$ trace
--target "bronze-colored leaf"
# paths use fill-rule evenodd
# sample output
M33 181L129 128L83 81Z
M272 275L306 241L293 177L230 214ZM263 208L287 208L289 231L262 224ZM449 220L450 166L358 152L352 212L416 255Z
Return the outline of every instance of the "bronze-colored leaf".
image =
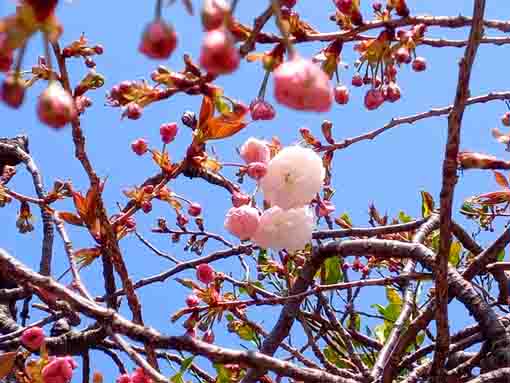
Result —
M4 378L11 373L12 369L13 369L17 353L18 352L8 352L6 353L0 354L0 379Z
M73 225L78 226L83 226L84 224L83 220L77 215L71 212L59 212L58 214L61 219L66 222Z
M510 188L509 184L505 176L501 173L497 171L494 171L494 176L496 181L501 187L506 188Z

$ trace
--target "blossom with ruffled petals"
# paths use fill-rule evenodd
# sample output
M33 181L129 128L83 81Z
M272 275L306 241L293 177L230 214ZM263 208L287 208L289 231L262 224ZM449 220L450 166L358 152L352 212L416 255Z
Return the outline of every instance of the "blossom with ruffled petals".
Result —
M44 341L45 337L43 329L39 327L35 326L24 331L21 337L21 342L23 345L31 350L38 350Z
M303 249L312 239L312 234L314 223L313 215L308 207L304 207L288 210L284 210L277 206L274 206L264 212L260 219L258 229L252 239L254 243L263 248L271 248L276 250L285 249L292 251Z
M276 206L286 209L302 206L310 202L321 189L325 175L325 171L322 160L313 150L299 146L291 146L283 149L269 162L266 175L260 181L261 187L264 193L265 200Z
M298 110L303 110L319 112L325 112L330 109L333 101L333 91L327 74L318 66L311 61L299 57L295 57L289 61L282 63L274 72L274 85L275 97L278 102L288 107Z
M232 234L241 239L248 239L254 235L258 227L260 218L259 211L255 208L247 205L243 205L239 207L233 207L227 212L224 224L225 228Z
M251 137L240 147L240 154L244 161L248 164L255 162L260 162L265 163L269 162L270 158L270 150L269 146L267 142L253 137Z
M45 366L42 370L42 379L44 383L69 383L72 378L73 371L77 366L76 362L69 355L64 357L58 357L51 360L49 364Z

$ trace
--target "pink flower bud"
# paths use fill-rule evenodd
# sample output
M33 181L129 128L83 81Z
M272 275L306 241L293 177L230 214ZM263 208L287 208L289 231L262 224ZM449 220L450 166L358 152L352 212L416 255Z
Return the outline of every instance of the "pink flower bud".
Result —
M199 302L199 298L196 295L192 294L187 296L185 301L187 306L190 307L194 307L198 305L200 301Z
M197 203L191 203L188 208L188 214L193 217L196 217L200 215L202 211L201 205Z
M143 201L141 205L142 211L147 214L152 211L152 205L151 201Z
M267 142L251 137L240 147L240 154L244 161L248 164L253 162L257 162L268 163L270 159L270 150Z
M258 180L262 178L266 175L267 171L267 164L262 162L250 162L252 163L248 164L247 171L248 176L256 180Z
M144 154L148 151L148 145L147 140L143 139L144 138L139 138L131 143L131 147L133 152L140 156Z
M2 100L6 104L11 107L16 109L20 107L23 102L25 93L25 85L23 79L16 75L11 75L6 77L2 84L0 91L0 96Z
M356 73L352 78L351 83L353 86L358 87L359 87L363 86L363 80L362 76L358 73Z
M143 368L139 367L137 368L136 368L132 375L131 379L132 383L152 383L152 379L150 377L145 371Z
M196 267L196 273L197 279L201 282L205 284L209 284L215 280L215 272L209 264L203 263Z
M71 95L66 91L56 82L53 82L40 94L37 106L37 113L40 121L49 126L56 129L62 128L76 117L76 110L74 105L74 101Z
M258 228L260 217L259 211L255 208L247 205L243 205L237 208L235 207L231 208L227 213L224 223L225 228L232 234L242 240L249 239L254 235Z
M251 116L253 120L272 120L275 116L275 110L271 104L263 100L259 99L256 99L251 102L250 106L250 110Z
M290 9L294 7L296 5L297 1L298 0L280 0L281 5L286 7Z
M132 381L131 377L127 374L122 374L116 379L116 383L132 383Z
M251 197L245 194L235 191L232 195L232 205L235 207L240 207L240 206L248 204L251 200Z
M408 49L404 47L400 47L395 53L395 58L398 63L408 63L411 61L411 57Z
M274 85L275 97L278 102L288 107L298 110L303 110L319 112L325 112L329 110L332 104L333 98L333 92L331 88L327 74L315 64L310 61L299 57L295 57L289 61L282 63L274 72Z
M209 329L204 334L202 338L203 341L210 344L214 343L215 337L213 331Z
M344 85L338 85L334 90L334 96L336 103L340 104L341 105L347 104L349 100L349 89Z
M154 186L152 185L148 185L144 186L143 190L145 194L152 194L154 191Z
M335 4L339 11L345 14L351 14L352 10L352 0L335 0Z
M369 110L374 110L378 108L384 101L384 97L381 91L377 89L370 89L365 95L364 101L365 107Z
M401 97L401 92L399 86L393 82L391 82L387 87L384 95L386 100L391 101L389 102L394 102L400 99Z
M412 69L417 72L425 71L427 66L427 63L425 58L423 57L416 57L414 61L412 63Z
M201 16L202 20L202 24L205 30L208 31L219 28L222 26L226 16L227 16L229 11L229 7L227 3L223 0L205 0L202 10Z
M160 128L160 134L162 141L166 144L168 144L174 140L178 132L178 128L177 123L174 122L170 123L166 123L161 125Z
M44 383L69 383L72 378L73 371L77 366L76 362L70 357L57 357L42 369L42 378Z
M239 65L240 59L239 53L234 44L234 40L229 31L222 28L207 32L202 45L200 59L200 65L210 73L215 75L231 73L236 70Z
M21 337L21 343L27 348L31 350L38 350L44 341L45 337L43 329L39 327L33 327L24 331Z
M189 219L184 215L183 214L179 214L177 217L177 224L180 226L184 226L189 223Z
M139 46L139 51L147 56L147 57L155 59L165 59L169 57L176 47L177 43L177 36L173 28L162 20L155 20L147 25L143 33L141 42Z
M129 119L136 120L140 118L142 114L143 110L143 109L140 105L135 102L130 102L127 106L127 107L124 113Z
M510 112L506 112L501 118L501 120L502 124L508 127L509 125L510 127Z

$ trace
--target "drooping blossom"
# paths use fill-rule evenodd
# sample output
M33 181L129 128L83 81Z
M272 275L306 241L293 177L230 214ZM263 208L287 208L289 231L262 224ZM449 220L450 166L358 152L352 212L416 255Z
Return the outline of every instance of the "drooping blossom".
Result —
M196 267L196 271L197 279L203 283L208 284L214 281L215 277L215 272L209 264L203 263Z
M245 205L238 207L233 207L227 212L224 224L225 228L231 233L242 240L251 238L258 229L260 217L259 212L256 208Z
M38 350L44 341L45 337L43 329L39 327L35 326L28 329L24 331L21 337L21 342L23 345L31 350Z
M45 366L42 370L42 379L44 383L68 383L71 381L74 369L77 368L77 365L73 358L69 356L59 357L52 359L49 364Z
M290 108L301 110L320 112L328 111L331 107L333 100L333 91L327 74L318 66L309 60L304 59L300 57L296 57L278 66L274 73L274 85L275 97L278 102Z
M249 164L247 168L247 172L248 176L256 180L259 180L264 177L267 173L267 164L262 162L253 162Z
M208 31L221 27L229 11L229 7L225 0L204 0L203 6L201 14L202 24L205 30Z
M202 45L200 59L200 65L210 73L217 75L231 73L236 70L239 65L240 57L233 38L229 31L223 28L219 28L206 33L203 44Z
M56 82L51 82L49 86L43 91L39 97L37 108L37 113L40 121L49 126L56 129L62 128L64 126L75 118L77 114L72 96Z
M268 142L251 137L240 147L240 154L244 161L248 164L255 162L268 163L270 159L270 150Z
M250 112L251 116L254 121L259 120L272 120L275 116L275 111L272 105L266 101L262 99L257 98L250 103Z
M290 146L283 149L269 162L266 175L261 179L260 184L266 201L270 202L274 206L278 206L284 209L302 206L310 202L321 189L325 175L325 171L322 160L313 150L299 146Z
M172 26L161 20L155 20L147 25L143 33L139 47L139 51L148 57L154 59L167 59L175 49L177 45L177 36L175 31Z
M236 191L234 191L231 198L232 200L232 205L235 207L239 207L247 204L251 201L251 197L250 196L240 192Z
M274 206L263 213L260 219L258 229L252 239L254 243L263 248L271 248L276 250L285 249L292 251L303 249L311 240L314 223L313 215L308 207L304 207L287 210L284 210L277 206Z

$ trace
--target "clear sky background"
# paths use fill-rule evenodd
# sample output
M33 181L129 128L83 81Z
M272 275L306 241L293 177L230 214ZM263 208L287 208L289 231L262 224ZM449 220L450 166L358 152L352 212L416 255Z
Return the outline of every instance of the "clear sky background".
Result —
M131 152L129 143L140 136L160 148L159 125L165 122L178 121L181 129L177 139L169 147L171 158L180 159L190 140L190 130L179 123L183 110L198 111L201 98L181 95L147 107L139 121L120 120L121 111L104 105L106 91L122 80L149 79L151 71L161 64L176 70L182 69L182 54L189 53L197 59L203 34L198 18L187 15L179 1L164 10L164 18L174 25L179 35L179 46L168 62L149 60L137 52L141 31L153 15L154 1L118 1L75 0L71 3L62 0L57 12L65 27L61 41L62 46L77 39L83 31L92 44L99 43L104 46L105 54L96 57L97 71L106 77L105 87L89 94L95 104L82 117L82 127L87 139L87 150L97 173L107 179L104 195L110 214L117 212L117 202L124 203L123 189L138 184L158 170L148 156L138 157ZM420 190L428 190L438 201L441 184L441 171L448 120L444 117L425 120L414 125L400 126L385 133L373 141L366 141L335 153L334 180L336 212L348 212L357 226L366 226L368 204L373 201L380 210L394 216L401 210L412 216L420 216ZM428 71L416 74L408 66L399 71L398 79L403 99L393 104L386 103L376 111L367 112L362 104L365 88L351 88L351 102L345 106L334 105L330 112L322 114L297 112L276 105L277 117L271 122L254 122L238 135L213 145L222 160L239 162L235 149L251 136L270 139L275 134L286 145L300 140L298 128L306 126L319 136L322 119L328 119L334 122L334 134L337 139L351 137L381 127L393 117L404 116L451 104L454 99L459 60L464 48L432 48L419 46L418 54L427 57ZM0 104L1 136L29 135L31 152L43 174L45 184L48 188L55 179L71 180L76 189L85 190L89 184L79 162L75 160L70 127L56 132L39 123L35 113L35 101L45 85L42 81L29 90L23 107L15 112ZM461 147L507 158L504 147L492 139L490 129L501 125L499 118L507 109L502 101L469 107L464 116ZM172 325L168 319L174 311L184 305L185 289L170 279L165 284L146 287L138 291L144 303L144 315L148 324L170 334L183 334L182 325ZM508 47L481 46L474 66L471 87L472 96L509 89L508 62L510 58ZM38 216L35 232L24 235L18 234L15 225L16 204L0 210L2 229L0 245L31 267L38 268L43 227ZM196 180L181 179L170 185L173 190L203 205L207 229L223 232L223 217L230 204L230 196L224 191ZM172 264L153 255L134 235L121 242L132 279L137 280L169 268ZM243 63L233 76L218 79L227 95L248 103L256 96L263 74L260 63ZM153 212L146 216L140 213L136 216L140 232L161 249L182 259L189 259L195 256L182 250L182 244L174 246L168 237L149 233L157 217L163 216L174 223L174 213L165 205L155 202ZM455 192L455 211L471 195L496 190L497 186L489 172L469 171L461 176ZM334 9L332 1L298 0L297 11L312 25L323 32L336 31L335 25L327 19ZM431 1L408 1L412 14L455 15L471 15L472 1ZM246 24L265 9L267 1L240 0L236 15ZM81 272L94 295L102 294L102 275L99 263ZM486 19L510 19L510 3L501 1L487 3ZM93 353L92 367L105 373L106 381L112 381L117 374L114 365L100 353ZM38 35L30 41L23 68L30 69L42 51L42 37ZM34 195L29 175L20 167L10 186L21 192ZM61 240L56 236L53 264L54 275L58 275L68 267ZM430 27L427 37L467 38L469 29L447 30ZM452 328L459 328L473 321L464 309L454 304L451 313ZM254 308L252 317L270 330L278 311ZM340 74L349 85L356 56L350 44L345 46L342 58L351 67ZM72 83L76 84L87 71L81 60L72 59L69 64ZM76 249L93 245L92 239L78 230L68 228ZM213 264L216 269L241 276L239 261L233 259ZM217 329L217 343L239 349L239 340ZM311 56L325 45L320 43L299 44L298 51L304 56ZM0 1L0 18L13 12L14 1ZM366 307L383 297L380 293L365 294ZM484 243L491 241L498 233L484 233L479 238ZM456 214L459 221L471 231L477 230L475 226ZM371 1L362 1L365 18L369 15ZM204 255L219 248L210 241ZM253 191L254 184L249 181L244 185L245 191ZM273 102L271 82L266 99ZM70 210L71 204L66 202L56 206ZM494 30L486 30L488 36L502 35ZM226 168L225 173L235 179L233 170ZM268 46L258 46L258 51L267 50ZM192 2L199 10L199 1Z

